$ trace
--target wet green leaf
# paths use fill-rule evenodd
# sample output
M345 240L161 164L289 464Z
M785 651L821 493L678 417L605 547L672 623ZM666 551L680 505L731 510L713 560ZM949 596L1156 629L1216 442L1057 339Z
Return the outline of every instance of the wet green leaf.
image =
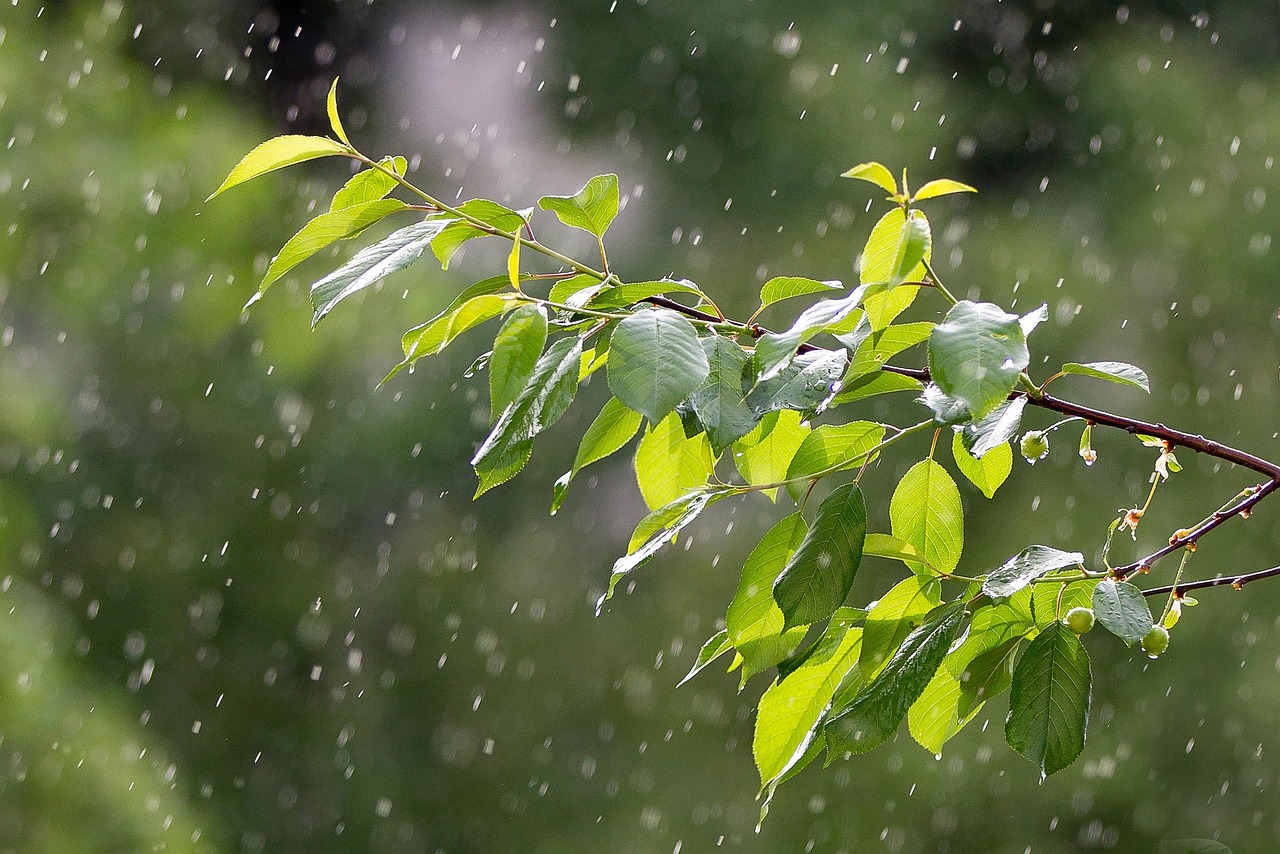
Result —
M1010 699L1010 710L1005 727L1006 739L1013 749L1039 767L1043 776L1047 776L1069 766L1083 750L1089 709L1091 679L1088 655L1078 637L1063 625L1054 622L1043 630L1028 646L1018 661L1013 676Z
M521 306L511 313L496 336L488 367L491 403L490 423L495 422L508 405L514 402L526 386L544 349L547 338L547 314L540 305L527 304Z
M1085 363L1068 363L1061 368L1062 374L1087 376L1104 379L1117 383L1134 387L1150 393L1149 377L1142 369L1127 363L1108 361Z
M833 490L820 504L812 526L774 585L773 594L785 617L785 626L789 628L826 619L845 601L860 563L867 529L867 515L863 496L856 484L844 484Z
M1118 582L1110 577L1098 582L1092 594L1092 605L1098 623L1129 645L1140 641L1151 628L1153 623L1151 611L1140 589L1128 582Z
M960 433L953 433L952 451L958 470L988 498L992 498L997 490L1007 478L1012 469L1013 452L1011 447L1007 442L992 447L980 458L976 458L966 450Z
M646 309L637 312L618 323L611 337L611 348L607 371L609 385L615 396L630 408L643 414L653 423L658 422L699 386L709 374L710 366L694 327L680 315L667 309Z
M1083 564L1084 556L1078 552L1066 552L1044 545L1033 545L1011 558L999 568L990 573L981 585L985 594L997 599L1009 597L1035 580L1052 572Z

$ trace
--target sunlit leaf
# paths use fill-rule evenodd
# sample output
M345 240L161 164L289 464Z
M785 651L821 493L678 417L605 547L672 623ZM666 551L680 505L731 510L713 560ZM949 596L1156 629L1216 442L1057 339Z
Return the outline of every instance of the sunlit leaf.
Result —
M879 186L891 195L897 194L897 183L891 172L884 166L877 162L861 163L842 174L841 177L858 179Z
M729 639L727 630L722 629L707 640L697 655L693 666L686 676L678 683L677 688L690 680L716 659L734 648Z
M335 77L328 94L327 103L327 109L332 129L337 137L345 144L350 146L350 142L341 122L337 107L336 94L339 78Z
M722 497L725 493L699 492L685 495L670 504L649 513L639 524L633 534L627 555L615 561L606 592L597 603L597 614L601 611L604 601L611 597L618 583L632 571L645 563L663 546L672 541L681 530L699 516L708 505Z
M617 452L631 440L639 429L642 422L642 416L628 408L615 398L610 397L597 417L587 429L579 445L572 469L555 482L553 490L552 515L557 512L564 500L571 480L584 468Z
M1008 444L1018 432L1022 415L1027 403L1025 395L1000 404L980 420L964 425L960 435L964 447L974 458L983 458L992 450Z
M295 266L336 241L353 237L390 214L407 208L406 203L393 199L379 199L324 213L315 217L286 242L269 266L258 289L260 293Z
M817 293L827 293L844 288L840 281L821 281L800 277L774 277L766 282L762 287L760 294L761 308L765 307L790 298Z
M764 536L745 561L737 590L726 612L726 623L731 641L743 657L743 680L776 665L787 657L804 636L805 626L784 631L784 615L773 598L772 585L807 533L807 525L797 512L781 520Z
M206 199L206 203L232 187L272 171L294 164L326 156L341 155L351 156L351 150L342 144L326 138L300 135L283 135L259 144L235 166L219 188Z
M506 319L496 337L488 367L489 373L491 424L516 399L526 386L544 349L547 338L547 314L540 305L527 304L519 307Z
M1066 552L1044 545L1033 545L1011 558L999 568L991 572L983 582L982 591L989 596L999 599L1009 597L1036 579L1055 571L1083 564L1084 556L1078 552Z
M714 459L706 435L700 434L690 438L686 436L678 414L673 412L651 426L638 445L635 457L635 472L641 493L650 509L656 509L705 484L714 466Z
M399 184L393 175L375 168L369 168L355 174L335 194L330 206L332 212L359 204L383 199ZM382 167L395 175L403 176L407 167L407 162L404 157L385 158L379 163Z
M944 321L933 330L929 343L929 366L932 379L947 395L964 404L973 418L980 419L1006 399L1017 383L1018 374L1029 364L1029 355L1018 317L1007 313L991 303L974 303L964 299L951 308Z
M545 196L538 201L539 208L552 211L565 225L587 231L601 239L618 212L619 206L618 178L613 173L594 177L577 193L571 196Z
M867 460L867 454L884 439L884 426L876 423L863 421L856 421L840 425L823 425L813 430L805 439L792 460L787 472L787 480L794 480L823 473L832 472L861 464ZM801 480L788 486L794 498L798 498L807 487Z
M953 433L952 451L958 470L988 498L992 498L997 490L1007 478L1012 469L1013 454L1012 447L1006 442L990 449L980 458L976 458L966 450L960 433Z
M882 372L865 375L859 379L847 383L832 401L831 406L841 405L884 394L899 392L916 392L922 389L922 384L916 379L898 374Z
M951 573L956 568L962 551L964 539L963 511L958 489L946 470L936 462L928 459L915 464L902 479L894 490L890 503L890 519L894 536L910 544L924 557L925 563L911 566L918 573Z
M911 576L899 582L872 607L864 625L864 636L859 668L867 683L876 678L905 639L941 601L941 585L936 579Z
M913 196L913 201L917 202L950 194L967 192L976 193L976 188L951 179L937 179L928 182L919 188Z
M859 302L864 291L860 287L844 299L819 301L805 310L786 332L765 334L756 341L755 357L759 382L767 382L788 366L800 346L831 325L839 322L858 309Z
M631 305L660 295L678 293L691 294L703 297L702 291L693 283L687 280L662 279L653 281L612 285L604 287L591 297L586 304L599 309L606 309Z
M1127 363L1108 361L1078 364L1069 362L1060 369L1063 374L1073 374L1105 379L1113 382L1138 388L1149 393L1150 389L1148 375L1141 369Z
M776 483L784 479L793 458L811 429L802 422L800 414L792 410L784 410L766 414L756 428L733 445L733 460L739 472L748 484L757 485ZM772 499L776 489L764 493Z

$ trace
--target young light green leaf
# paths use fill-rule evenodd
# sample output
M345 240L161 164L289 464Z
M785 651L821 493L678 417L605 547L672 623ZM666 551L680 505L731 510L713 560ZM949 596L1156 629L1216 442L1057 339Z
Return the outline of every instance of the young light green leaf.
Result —
M807 308L786 332L765 334L756 341L755 352L758 382L766 382L777 375L790 364L800 346L829 326L840 322L857 310L864 289L859 288L845 298L837 300L822 300Z
M710 366L694 327L680 315L667 309L644 309L619 322L611 337L610 357L607 368L608 383L615 396L630 408L645 415L651 423L656 423L669 413L708 377Z
M833 490L819 506L814 522L803 541L774 584L773 595L784 615L787 629L829 618L846 598L860 563L867 529L867 512L862 494L856 484L844 484Z
M352 237L392 213L405 209L407 205L401 201L393 199L379 199L324 213L311 220L286 242L269 266L258 289L259 294L295 266L336 241Z
M442 352L455 338L464 332L514 308L518 303L503 296L493 295L479 295L471 298L454 310L441 315L428 323L410 330L401 341L406 354L404 360L392 369L379 385L385 384L398 373L421 358Z
M383 199L399 184L394 177L378 169L370 168L354 174L335 195L329 207L332 212L359 204ZM401 156L382 160L380 165L396 175L403 176L407 168L407 161Z
M863 555L903 561L909 565L914 563L918 564L922 559L920 553L912 546L904 541L890 535L881 533L868 533L864 544Z
M447 220L426 220L398 230L382 240L361 250L351 260L326 276L313 283L310 289L310 297L314 310L312 322L313 327L341 301L415 262L430 242L448 222Z
M801 543L807 531L803 517L796 513L779 521L761 540L745 561L737 591L726 612L726 624L731 642L744 658L743 681L779 663L788 656L804 636L806 626L784 631L784 615L773 598L772 588L777 577Z
M829 760L847 753L862 753L870 751L892 738L911 707L921 695L939 668L963 621L964 603L955 603L937 608L927 616L922 624L911 632L878 677L863 688L847 709L839 710L823 724L829 747Z
M618 176L613 173L594 177L574 196L545 196L538 201L539 208L552 211L565 225L587 231L601 239L618 212L619 206Z
M919 745L936 756L940 756L945 743L960 731L980 711L981 703L961 714L962 698L962 683L943 665L938 668L920 696L911 706L907 716L909 732Z
M679 415L673 412L651 426L638 445L635 457L635 469L638 485L646 503L650 509L656 509L705 484L714 467L714 459L705 434L686 437Z
M976 458L965 449L961 433L953 433L952 451L958 470L990 500L997 490L1007 478L1012 469L1013 452L1011 446L1006 442L988 450L981 458Z
M811 429L803 423L799 413L790 409L766 414L756 428L733 445L733 460L739 472L748 484L757 486L779 482L784 479L791 461ZM772 500L776 494L776 489L764 492Z
M514 402L526 386L544 349L547 338L547 314L540 305L527 304L519 307L508 317L497 334L489 364L490 406L491 410L490 423L494 422L509 405Z
M336 91L339 78L335 77L328 94L327 103L327 109L332 129L337 137L346 145L350 146L349 140L341 122L337 107L336 96Z
M597 417L586 431L581 441L571 470L557 480L554 486L551 514L555 514L563 502L572 479L584 468L615 453L627 444L640 428L642 416L628 408L615 398L611 397Z
M604 282L593 276L585 274L579 274L562 279L557 280L550 290L548 298L553 302L571 305L575 307L582 307L597 293L606 286Z
M937 179L928 182L918 189L913 197L914 203L929 199L950 194L967 192L976 193L976 188L951 179Z
M1111 578L1104 578L1093 590L1092 605L1098 623L1129 645L1139 641L1151 629L1153 622L1151 611L1140 589L1128 582L1118 582Z
M1062 367L1061 373L1081 375L1109 380L1113 382L1138 388L1149 393L1150 389L1148 376L1142 369L1127 363L1108 361L1085 363L1068 363Z
M884 426L876 423L863 421L856 421L841 425L823 425L815 429L806 437L788 467L786 479L798 481L789 485L789 490L796 501L808 486L797 479L824 473L828 473L863 464L867 460L867 456L884 438Z
M1059 614L1064 614L1076 607L1092 607L1092 593L1100 580L1083 578L1062 584L1048 583L1033 586L1031 598L1037 625L1042 627L1056 621Z
M853 380L879 371L890 358L928 339L935 324L928 322L921 322L893 325L877 332L872 332L868 320L865 328L866 336L859 336L858 331L848 336L836 336L847 347L852 344L852 360L846 376L846 386Z
M941 465L930 459L915 464L896 486L890 502L890 518L893 535L914 547L925 558L922 564L909 564L916 574L951 573L956 568L962 551L964 539L963 511L959 492L954 482Z
M690 671L677 685L677 687L684 685L716 659L734 648L729 639L727 630L722 629L707 640L700 650Z
M569 407L576 394L581 346L581 340L573 336L557 340L538 361L525 387L514 401L504 409L487 437L475 453L471 463L477 470L490 468L493 460L508 459L512 447L532 439L557 421ZM501 299L496 297L480 297L479 299Z
M983 458L990 451L1008 443L1017 434L1027 401L1027 397L1019 397L1013 400L1009 400L999 405L979 421L965 424L960 434L964 448L975 458Z
M911 576L902 580L886 593L870 611L864 627L864 637L859 669L865 681L869 683L877 677L905 639L941 601L941 583L935 579Z
M870 162L860 164L843 173L841 177L857 179L879 186L892 196L898 192L895 178L887 168L878 162Z
M662 279L653 281L612 285L603 288L590 298L586 304L599 309L607 309L631 305L659 295L677 293L695 294L701 299L705 298L703 292L693 283L687 280Z
M709 365L709 373L705 383L690 396L689 403L701 424L705 427L712 449L717 455L736 440L748 434L760 419L746 403L744 392L744 377L750 358L742 348L725 337L713 335L700 339Z
M606 593L598 600L596 610L597 616L601 613L604 602L612 596L618 582L632 571L645 563L664 545L674 540L679 531L696 519L707 506L722 497L725 493L701 492L686 494L670 504L653 511L641 520L633 534L627 555L615 561Z
M909 391L918 392L923 388L922 383L914 378L885 372L877 372L844 384L842 389L831 402L831 406L837 406L884 394Z
M982 589L985 594L996 599L1002 599L1013 595L1036 579L1053 572L1074 566L1082 566L1085 557L1079 552L1066 552L1043 545L1033 545L1011 558L999 568L990 573L983 582Z
M327 138L298 135L283 135L259 144L235 166L221 185L205 201L209 201L232 187L272 171L291 165L326 156L341 155L351 156L352 152L347 146Z
M471 199L458 206L457 210L499 231L510 235L520 230L526 222L526 215L486 199ZM455 218L432 243L432 249L444 269L448 269L451 260L464 243L472 239L489 235L493 232L483 229L468 220Z
M826 293L843 289L843 284L838 281L821 281L800 277L774 277L766 282L762 287L760 295L761 309L778 302L795 297L817 293Z
M846 367L848 355L844 350L830 351L818 349L797 356L769 380L757 383L746 397L747 405L758 415L777 410L794 410L811 413L820 412L830 403Z
M904 222L895 260L887 282L890 289L895 288L914 274L917 268L921 266L931 249L931 231L927 219L922 212L913 209Z
M1017 382L1018 374L1030 363L1026 341L1016 315L1008 314L995 305L962 300L950 309L943 323L932 331L929 343L929 366L932 379L946 394L964 404L974 419L982 418L1007 399Z
M1077 636L1064 626L1055 622L1043 630L1028 646L1017 663L1012 680L1009 714L1005 726L1006 740L1014 750L1038 766L1043 777L1068 767L1083 750L1090 700L1091 676L1087 652Z
M767 690L760 700L753 742L753 753L760 773L763 789L780 778L803 757L817 734L819 723L843 678L856 665L862 630L855 628L842 629L838 644L826 655L816 655Z
M894 208L885 214L872 229L863 251L860 267L860 282L866 286L876 283L887 284L896 273L901 272L898 265L906 217L901 208ZM866 297L864 306L873 330L883 330L903 311L912 304L919 290L916 286L900 285L889 290L882 290ZM919 263L899 281L920 280L926 275L923 263ZM925 245L923 260L931 259L931 242Z

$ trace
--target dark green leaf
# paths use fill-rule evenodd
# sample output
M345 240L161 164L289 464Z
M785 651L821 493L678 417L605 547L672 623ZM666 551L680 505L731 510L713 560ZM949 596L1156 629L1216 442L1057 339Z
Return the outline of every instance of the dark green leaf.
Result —
M1104 379L1117 383L1135 387L1149 393L1150 389L1148 376L1142 369L1127 363L1108 361L1081 364L1075 363L1068 363L1062 367L1061 373L1081 375Z
M667 309L644 309L622 320L613 331L607 372L610 389L628 407L643 414L653 423L658 422L701 384L709 374L710 367L694 327L680 315Z
M527 463L531 456L533 445L532 438L507 444L474 465L478 478L478 485L473 498L477 498L489 490L506 482L519 473Z
M508 317L497 334L488 366L491 401L491 424L516 399L526 386L543 351L547 338L547 315L540 305L527 304L519 307Z
M864 753L886 742L893 737L911 707L921 695L938 670L963 621L965 608L961 602L936 608L906 639L880 675L860 692L847 709L838 712L823 724L829 747L829 759L848 753Z
M336 241L352 237L392 213L405 209L408 205L396 199L380 199L317 215L286 242L269 266L258 289L259 294L295 266Z
M708 665L726 652L733 650L733 646L729 639L727 630L722 629L706 641L697 656L694 664L690 671L677 685L677 688L690 680Z
M991 649L986 650L972 657L959 676L960 692L957 709L958 715L967 715L981 707L984 702L1002 693L1010 687L1017 651L1023 639L1016 636Z
M1151 611L1141 590L1128 582L1118 582L1110 577L1098 582L1092 594L1092 606L1099 624L1129 645L1139 641L1152 627L1153 621Z
M912 576L902 580L883 596L870 611L865 623L863 645L858 666L867 683L875 679L905 639L941 601L941 584L936 580Z
M758 414L784 409L811 412L821 411L832 397L847 364L847 353L843 350L832 351L816 350L797 356L769 380L757 383L747 396L747 404Z
M1083 564L1084 556L1077 552L1066 552L1043 545L1033 545L1011 558L999 568L990 573L983 582L982 589L985 594L997 599L1002 599L1010 596L1028 585L1034 580L1052 572Z
M956 568L962 551L964 539L963 511L958 489L946 470L935 461L927 459L915 464L904 476L895 489L890 501L890 517L893 534L915 548L924 557L924 563L911 566L918 573L951 573Z
M817 293L826 293L844 288L840 281L820 281L799 277L775 277L766 282L762 287L760 297L762 308L790 298Z
M726 612L726 623L731 641L744 658L743 680L776 665L786 657L805 636L804 626L784 632L784 617L773 597L772 588L776 579L802 541L808 527L797 512L781 520L766 534L746 559L736 593Z
M1089 708L1091 679L1088 656L1078 637L1063 625L1054 622L1043 630L1028 646L1016 664L1011 689L1010 710L1005 727L1006 739L1013 749L1039 767L1043 777L1068 767L1083 750Z
M706 431L713 450L717 455L727 446L750 432L760 419L746 404L743 386L744 376L750 357L741 347L724 337L714 335L700 339L709 365L709 373L705 384L690 396L689 403Z
M1156 854L1232 854L1231 849L1218 841L1207 839L1181 839L1161 842Z
M415 262L429 243L447 224L448 220L437 219L423 221L396 231L382 240L361 250L347 263L314 283L310 289L310 297L314 310L312 325L316 324L341 301Z
M436 354L444 350L458 335L514 308L519 303L505 296L493 295L482 295L473 297L454 310L440 316L424 325L411 330L402 341L406 354L404 360L391 370L381 384L386 383L401 370L411 365L420 358Z
M1018 317L1007 313L991 303L975 303L965 300L952 307L943 322L934 329L929 339L929 365L932 379L946 394L964 404L973 418L980 419L1006 399L1016 385L1018 375L1029 363L1029 355Z
M844 484L833 490L821 503L812 526L774 585L773 595L784 615L787 628L827 619L845 601L860 563L867 529L867 514L862 494L856 484Z
M539 208L552 211L565 225L587 231L601 239L618 212L619 206L618 176L613 173L594 177L574 196L545 196L538 201Z
M989 449L980 459L973 456L965 449L961 433L953 433L952 451L957 467L966 478L981 490L985 497L992 498L997 490L1007 478L1011 471L1013 455L1012 448L1007 442Z

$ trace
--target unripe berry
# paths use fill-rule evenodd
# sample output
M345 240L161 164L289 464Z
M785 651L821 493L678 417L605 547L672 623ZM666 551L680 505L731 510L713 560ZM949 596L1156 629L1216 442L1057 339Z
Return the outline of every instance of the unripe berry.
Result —
M1168 630L1160 625L1153 625L1141 640L1141 648L1147 653L1150 658L1155 659L1168 648L1170 637Z
M1069 610L1063 618L1064 625L1074 633L1078 635L1082 635L1088 632L1095 626L1095 614L1091 608L1083 607L1076 607Z
M1049 451L1048 436L1042 431L1030 431L1022 436L1020 443L1021 453L1029 464L1033 464L1047 455Z

